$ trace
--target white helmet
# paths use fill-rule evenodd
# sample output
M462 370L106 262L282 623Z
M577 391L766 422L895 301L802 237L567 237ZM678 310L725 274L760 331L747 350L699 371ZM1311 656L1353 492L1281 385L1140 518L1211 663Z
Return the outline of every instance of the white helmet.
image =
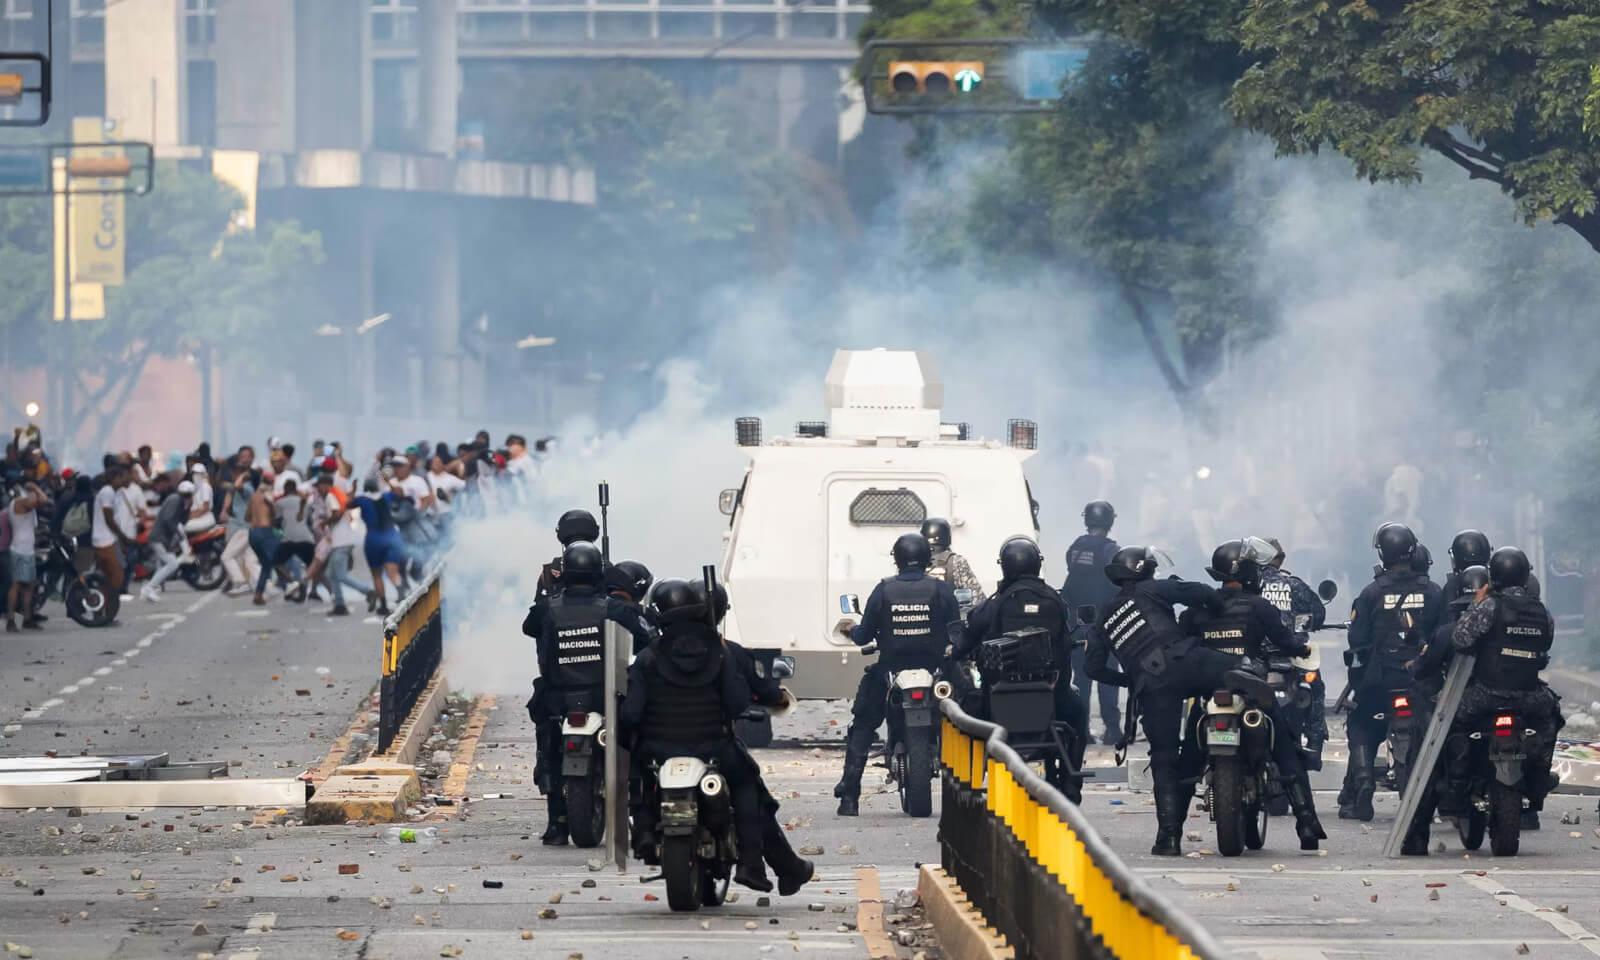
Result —
M192 495L195 490L195 486L193 482L185 480L178 484L177 491L180 495Z

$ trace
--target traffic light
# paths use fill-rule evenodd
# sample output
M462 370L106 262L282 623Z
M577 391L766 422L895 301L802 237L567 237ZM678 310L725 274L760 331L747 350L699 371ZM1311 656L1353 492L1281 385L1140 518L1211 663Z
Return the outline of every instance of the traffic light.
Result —
M933 94L946 94L951 92L970 93L978 89L983 79L984 63L980 61L894 61L889 66L890 86L895 93L904 94L920 93Z
M24 79L21 73L0 73L0 105L14 105L20 102L24 91Z

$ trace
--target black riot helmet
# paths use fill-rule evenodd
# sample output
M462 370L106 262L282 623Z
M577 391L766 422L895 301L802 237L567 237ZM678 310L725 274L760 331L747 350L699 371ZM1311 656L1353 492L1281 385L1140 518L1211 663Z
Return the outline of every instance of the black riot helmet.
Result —
M1207 573L1220 583L1236 582L1246 589L1254 591L1259 590L1261 582L1261 570L1270 563L1276 551L1271 544L1259 538L1252 537L1225 541L1214 550Z
M1384 567L1410 562L1413 558L1418 544L1416 536L1406 525L1395 522L1383 524L1373 535L1373 546L1377 551Z
M947 519L940 518L929 518L922 523L921 534L927 541L931 550L936 551L950 549L952 542L951 526Z
M1115 584L1120 584L1152 579L1159 564L1151 548L1140 546L1128 546L1120 548L1104 569L1105 575Z
M1460 587L1459 597L1471 598L1479 589L1490 584L1490 573L1487 567L1482 565L1472 565L1458 572L1458 576Z
M594 542L599 539L601 533L599 525L594 516L586 510L574 509L566 512L557 520L556 533L558 540L564 547L580 541Z
M1526 586L1531 574L1531 565L1527 555L1518 547L1501 547L1492 553L1488 566L1492 586L1497 589Z
M1484 533L1475 529L1467 529L1456 534L1449 549L1449 554L1452 564L1452 571L1459 574L1463 572L1469 567L1486 565L1490 559L1491 549L1490 541Z
M729 609L729 596L724 586L719 581L715 586L715 621L720 624L725 617ZM696 598L696 603L700 605L702 612L706 601L706 586L703 579L697 579L689 582Z
M1116 513L1112 504L1103 500L1096 500L1089 503L1084 507L1082 515L1087 529L1101 529L1109 531L1113 524L1116 517Z
M1433 562L1431 551L1423 544L1419 542L1416 547L1412 562L1412 566L1415 572L1425 575L1431 569Z
M561 580L568 585L597 585L602 581L604 574L604 563L601 551L591 542L579 540L565 546L561 561Z
M932 564L932 552L927 539L920 534L904 534L894 542L891 555L897 567L903 571L909 568L926 569Z
M652 573L641 562L625 560L612 565L606 576L607 588L623 591L633 603L641 603L649 591L653 581Z
M1023 536L1014 536L1005 541L1000 547L998 561L1004 579L1009 581L1019 577L1036 577L1041 573L1043 558L1038 545L1030 538Z
M700 595L688 581L678 578L666 578L654 584L650 598L660 620L664 624L688 620L703 619L704 612Z

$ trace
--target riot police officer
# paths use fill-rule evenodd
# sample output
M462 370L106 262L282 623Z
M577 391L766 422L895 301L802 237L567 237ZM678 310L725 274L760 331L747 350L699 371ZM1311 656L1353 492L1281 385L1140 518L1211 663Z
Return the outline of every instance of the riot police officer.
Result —
M605 655L605 622L614 621L632 634L635 650L641 650L650 643L650 633L640 614L626 603L603 592L604 565L600 550L588 541L574 541L561 554L560 592L534 603L523 625L523 633L537 639L540 674L527 707L536 727L536 783L546 796L549 822L542 839L547 846L567 844L566 803L560 786L560 719L571 710L604 711Z
M1446 577L1443 593L1448 602L1443 616L1445 621L1451 624L1465 611L1466 605L1454 602L1461 594L1461 574L1470 567L1482 567L1486 570L1491 554L1491 545L1487 536L1477 529L1465 529L1456 534L1448 551L1451 563L1451 571Z
M1198 646L1180 631L1173 610L1175 604L1221 608L1221 597L1210 587L1177 579L1154 580L1158 560L1147 547L1121 547L1104 571L1119 590L1100 610L1099 628L1091 634L1086 662L1089 677L1101 683L1130 687L1130 704L1140 716L1150 749L1158 828L1152 855L1179 856L1188 803L1193 796L1194 782L1184 783L1178 770L1183 703L1186 698L1206 696L1226 686L1266 703L1272 692L1263 680L1244 669L1244 659ZM1111 662L1113 654L1122 668Z
M1458 620L1452 630L1452 645L1457 652L1477 654L1473 672L1455 715L1455 725L1447 741L1448 781L1440 806L1448 815L1463 812L1470 774L1471 732L1486 716L1499 712L1513 712L1540 732L1540 751L1525 761L1524 785L1530 811L1541 811L1545 797L1558 781L1551 773L1556 735L1565 723L1559 712L1559 697L1540 679L1540 671L1547 666L1554 637L1554 623L1545 605L1526 591L1532 566L1524 552L1514 547L1503 547L1493 552L1489 562L1490 585L1478 591L1474 603Z
M1221 609L1189 607L1179 620L1179 627L1187 635L1211 650L1243 658L1262 673L1273 659L1310 655L1309 644L1293 635L1278 607L1261 595L1263 569L1268 568L1275 551L1265 540L1228 540L1215 549L1207 573L1220 583ZM1272 751L1296 819L1296 830L1302 850L1313 851L1326 836L1316 815L1308 774L1300 748L1300 731L1294 717L1286 716L1271 697L1261 703L1270 717L1274 730L1286 734L1272 736ZM1192 760L1184 776L1200 776L1199 751L1191 751Z
M644 564L630 560L624 560L611 565L605 572L605 588L612 597L622 600L639 613L649 628L653 630L657 626L654 607L644 604L654 581L652 574Z
M971 612L960 644L954 652L957 660L968 659L981 643L1021 629L1036 627L1049 631L1057 675L1053 691L1055 699L1055 720L1071 725L1077 732L1072 743L1069 759L1074 769L1080 769L1086 740L1080 726L1082 706L1072 682L1071 653L1071 629L1075 620L1059 593L1041 578L1042 555L1036 543L1030 538L1017 536L1004 541L997 559L1003 575L996 594ZM1058 784L1073 802L1081 800L1081 778L1072 778L1068 783Z
M1420 656L1407 666L1413 680L1410 697L1418 727L1427 730L1444 684L1446 673L1455 652L1451 640L1456 620L1475 602L1478 592L1490 584L1489 570L1480 564L1453 571L1447 583L1454 584L1456 593L1448 596L1440 625L1424 647ZM1447 764L1442 759L1433 770L1423 770L1415 763L1424 738L1413 739L1413 755L1406 759L1412 770L1409 789L1421 789L1422 793L1401 849L1402 856L1426 856L1438 797ZM1453 563L1457 551L1452 547Z
M760 794L762 849L763 858L776 874L778 892L784 896L792 895L813 878L815 871L813 862L798 855L789 842L787 832L776 816L781 806L760 777L760 767L743 742L736 739L735 743L745 767L756 780ZM737 669L751 691L753 703L776 711L788 708L794 701L777 678L757 667L756 659L738 643L724 637L724 644L730 664ZM721 583L715 585L715 617L719 628L729 608L729 597ZM695 580L690 585L699 603L705 603L706 592L704 580Z
M1274 548L1274 557L1261 571L1261 595L1281 611L1298 644L1308 645L1311 633L1321 628L1326 621L1326 607L1316 592L1300 578L1282 567L1287 555L1278 539L1268 537L1266 541ZM1306 742L1306 763L1310 769L1321 770L1321 752L1328 735L1325 714L1326 687L1320 672L1311 684L1312 701L1304 719L1304 731Z
M952 549L951 525L947 520L940 518L930 518L922 523L921 534L928 542L933 555L928 572L929 576L948 582L955 589L972 591L972 604L981 603L987 595L966 558Z
M733 721L752 704L752 693L738 667L729 659L719 631L707 621L704 589L698 594L686 584L679 590L676 584L656 601L663 628L659 639L637 657L628 672L628 687L621 714L623 739L640 765L661 764L675 756L694 756L715 763L729 785L739 856L734 881L762 892L771 891L762 856L761 802L757 776L733 736ZM644 804L635 811L641 815L634 846L654 843L653 804Z
M556 525L556 536L563 550L577 542L596 543L601 537L599 523L591 513L582 509L573 509L562 514ZM536 593L536 601L559 592L561 588L562 558L558 557L543 566Z
M1108 536L1116 518L1115 509L1108 501L1096 500L1085 505L1082 514L1086 529L1068 548L1066 554L1067 576L1062 588L1064 598L1073 612L1084 606L1093 606L1098 610L1117 593L1117 588L1106 576L1105 571L1120 546ZM1102 743L1119 744L1123 739L1117 686L1100 683L1097 692L1101 718L1105 726ZM1085 634L1095 626L1091 622L1078 625L1073 657L1073 668L1077 677L1085 677L1084 662L1088 640ZM1081 693L1082 719L1075 724L1087 741L1090 708L1089 680L1084 679Z
M1374 764L1378 745L1386 738L1390 691L1410 687L1410 675L1405 666L1420 654L1424 640L1435 632L1442 614L1443 594L1418 566L1418 542L1412 531L1403 524L1392 523L1381 526L1372 539L1383 569L1354 601L1348 630L1346 660L1355 701L1346 723L1350 757L1346 791L1341 793L1339 818L1369 821L1373 818Z
M838 816L858 816L860 783L878 727L884 722L889 674L906 669L937 669L945 651L948 625L961 619L959 604L950 583L927 576L926 571L933 558L927 539L919 534L905 534L895 541L891 554L899 573L880 582L869 596L860 623L851 628L850 620L842 620L835 628L860 647L876 641L880 659L867 668L858 686L852 710L843 775L833 792L839 800Z

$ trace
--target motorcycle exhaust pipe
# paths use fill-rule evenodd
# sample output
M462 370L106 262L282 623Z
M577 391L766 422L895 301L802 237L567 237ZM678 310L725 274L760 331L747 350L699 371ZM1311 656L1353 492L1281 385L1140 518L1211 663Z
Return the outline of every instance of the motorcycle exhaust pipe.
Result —
M725 781L719 774L707 774L700 782L700 789L706 796L714 797L720 794L725 787Z
M1264 716L1260 710L1252 708L1244 712L1241 717L1241 721L1246 728L1255 729L1261 726L1264 721Z
M598 745L603 748L607 746L608 734L607 728L602 726L597 733L596 738Z
M953 694L953 686L949 681L943 680L936 682L933 688L933 694L937 700L944 700L950 698Z

